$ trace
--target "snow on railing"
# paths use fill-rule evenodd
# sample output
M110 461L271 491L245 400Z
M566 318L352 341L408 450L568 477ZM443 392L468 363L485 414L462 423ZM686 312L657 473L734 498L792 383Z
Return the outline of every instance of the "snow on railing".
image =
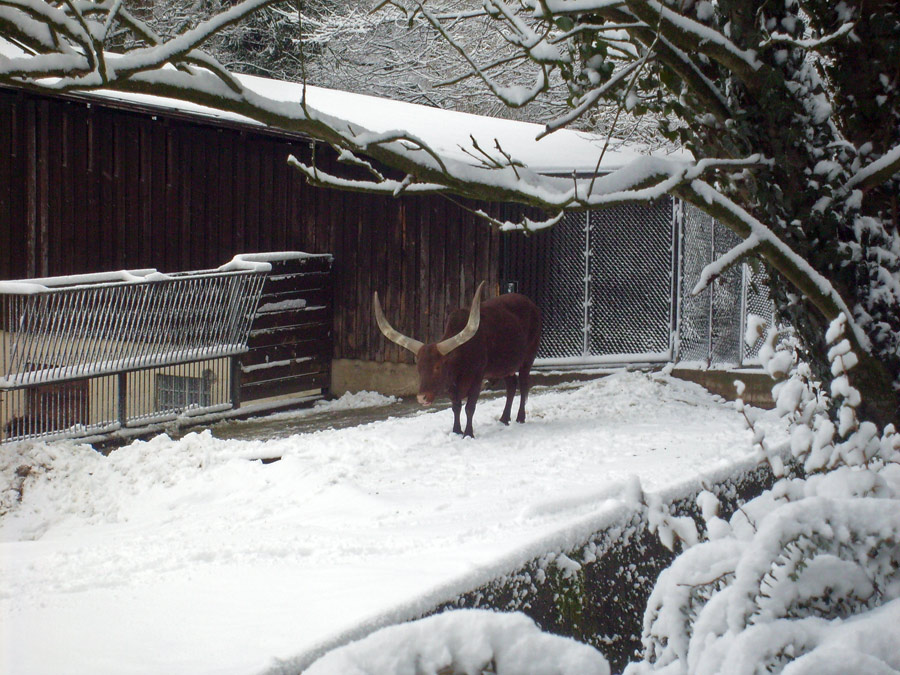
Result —
M0 366L0 388L10 389L34 384L55 382L209 358L225 357L242 352L246 348L247 334L266 273L271 267L261 256L237 256L231 262L215 270L163 274L151 269L0 282Z

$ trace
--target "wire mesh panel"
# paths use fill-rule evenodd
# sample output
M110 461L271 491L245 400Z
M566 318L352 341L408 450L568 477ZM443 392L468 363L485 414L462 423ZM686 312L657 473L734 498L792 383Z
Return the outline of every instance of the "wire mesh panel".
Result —
M594 356L614 356L626 361L657 361L670 359L673 322L674 235L671 198L661 198L650 204L629 205L614 209L594 211L589 214L590 238L589 353Z
M585 213L568 214L549 234L549 255L546 261L547 273L541 286L535 289L535 301L542 310L543 320L542 338L537 358L562 359L580 357L585 353L585 326L586 270L585 261L588 248L588 219Z
M742 353L743 265L732 265L725 270L711 286L709 291L712 295L712 318L711 363L721 366L740 365ZM738 245L741 241L740 237L717 222L714 228L713 253L716 259Z
M569 213L552 230L540 232L526 239L520 235L509 235L501 266L504 289L516 289L535 300L543 313L543 333L537 358L547 364L570 365L603 362L659 361L670 358L673 326L674 234L671 199L663 198L650 205L627 206L584 213Z
M754 363L762 341L750 347L743 344L747 313L756 314L768 320L772 315L772 306L767 289L768 278L763 268L755 272L747 265L735 265L728 268L703 291L695 296L692 292L700 278L702 270L714 260L741 242L738 236L695 207L683 203L682 208L681 286L679 328L679 360L686 362L699 362L720 367Z
M756 266L744 265L744 317L742 333L746 330L748 316L753 315L762 319L769 325L773 324L774 306L768 291L769 279L768 271L761 265ZM743 356L742 365L759 364L758 355L765 339L761 335L751 346L742 341Z
M748 348L743 344L747 313L772 317L765 272L752 272L745 264L726 269L707 289L696 295L692 293L705 267L740 242L738 236L695 207L665 198L648 205L627 206L568 215L552 230L513 240L505 247L501 267L505 288L517 289L536 300L544 315L544 328L538 365L573 365L607 363L641 363L671 360L702 363L706 366L733 366L754 362L760 344Z
M695 208L685 204L680 204L681 225L680 309L679 326L679 358L684 361L697 361L708 362L710 353L711 327L710 293L692 294L692 290L699 280L702 269L711 262L714 221L712 217Z

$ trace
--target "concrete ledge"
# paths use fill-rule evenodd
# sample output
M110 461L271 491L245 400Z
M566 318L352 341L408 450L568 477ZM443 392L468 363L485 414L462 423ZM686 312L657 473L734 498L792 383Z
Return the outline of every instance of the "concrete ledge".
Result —
M364 390L375 391L385 395L402 396L416 395L418 388L418 380L415 365L394 363L343 359L334 359L332 363L332 375L331 392L338 397L347 392L356 392Z
M415 365L409 364L343 359L332 360L332 376L331 393L338 396L348 392L367 390L395 396L414 396L418 390L418 379ZM673 376L700 384L708 390L728 400L734 400L736 396L734 382L740 378L745 384L744 402L762 408L772 408L774 404L771 395L772 379L762 371L752 370L705 370L676 367L672 372ZM611 370L559 371L542 368L532 371L532 385L550 385L562 382L592 379L608 374ZM502 388L502 383L496 383L496 388ZM488 384L485 389L493 388Z
M700 370L681 368L676 367L672 372L673 376L699 384L711 392L719 395L728 400L736 399L735 380L742 380L746 386L743 397L744 402L757 407L770 409L775 406L770 392L774 381L764 371L736 370Z

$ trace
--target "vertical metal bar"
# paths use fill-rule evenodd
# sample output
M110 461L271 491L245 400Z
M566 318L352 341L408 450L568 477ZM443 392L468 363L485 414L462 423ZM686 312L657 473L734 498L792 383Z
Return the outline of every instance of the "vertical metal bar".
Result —
M146 287L142 285L130 285L122 289L127 293L129 302L127 301L124 322L120 334L116 335L117 346L115 360L120 362L119 368L127 369L136 365L142 341L143 324L142 319L144 303L146 299Z
M586 211L584 230L585 235L583 276L583 314L582 333L583 337L582 348L582 356L588 356L590 353L590 328L591 284L592 280L591 276L591 233L592 227L590 211Z
M168 345L168 337L162 327L165 322L167 299L169 294L170 282L164 281L150 286L150 300L146 310L148 315L144 318L148 349L153 349L157 355L164 354Z
M53 316L53 322L51 327L48 345L48 350L45 360L47 367L62 367L64 370L59 375L64 377L66 375L65 364L60 362L59 358L61 350L61 343L63 342L65 333L64 329L67 319L68 312L67 309L68 302L67 293L64 292L54 293L55 300L55 304L52 310Z
M28 350L25 355L27 359L23 364L23 369L26 374L26 381L30 382L33 378L34 364L38 357L35 355L40 353L42 346L42 337L46 321L46 313L44 307L46 303L46 296L40 295L35 295L35 303L37 306L33 328L29 335L30 339Z
M92 303L91 340L90 346L82 351L82 361L79 367L88 370L92 364L100 363L105 353L104 343L111 337L111 324L110 317L114 311L117 301L117 297L114 288L107 287L100 290Z
M34 304L33 300L34 296L19 297L17 304L18 312L15 333L15 338L11 347L10 364L8 369L10 374L22 372L23 368L21 364L24 362L23 354L27 353L28 331L29 312L26 311L29 304Z
M743 367L745 359L745 352L748 348L745 343L744 337L747 327L748 295L748 288L749 282L748 278L749 272L749 267L746 263L741 263L742 281L741 293L740 322L737 347L738 351L738 365Z
M109 326L108 338L105 342L101 368L105 370L111 368L119 352L119 348L122 338L122 327L128 313L131 299L128 286L116 286L115 291L116 302L108 320Z
M78 325L81 319L81 307L84 293L80 291L75 291L69 294L67 305L65 321L61 329L62 334L59 339L60 347L56 357L57 361L66 367L66 372L73 376L78 372L73 366L71 356L76 347L78 337Z
M197 343L200 349L206 350L213 345L212 336L215 326L215 321L220 309L219 303L214 302L214 291L217 280L213 276L204 280L202 287L200 312L195 313L196 318L199 319L199 331Z
M230 397L233 410L241 408L241 370L240 357L236 355L230 358Z
M231 331L227 341L232 345L246 342L255 316L260 296L267 278L269 274L256 272L242 279L241 287L236 292L238 296L237 307L233 313L231 320Z
M210 358L222 352L224 333L224 326L233 307L227 291L228 287L229 277L217 276L212 281L212 303L215 307L215 311L209 318L209 330L207 335L208 347L213 349L209 353Z
M672 301L672 318L670 342L671 358L672 362L676 363L680 360L681 344L681 301L683 289L683 206L681 200L672 197L672 240L673 244L672 261L673 268Z
M127 370L135 365L135 361L141 351L142 337L141 310L143 301L145 297L144 286L135 284L131 284L122 288L126 301L122 314L120 326L116 334L116 343L114 361L118 364L117 368Z
M241 294L240 311L235 317L236 321L234 332L229 339L234 344L246 342L255 316L259 300L267 278L267 273L255 273L247 279L250 284L249 290Z
M30 336L30 322L32 319L31 313L27 310L29 305L35 304L35 296L27 296L21 299L21 309L20 320L17 324L16 337L12 348L10 373L20 373L25 370L24 365L27 359L27 353L29 348Z
M233 276L219 278L219 293L221 308L217 329L213 339L216 344L222 347L231 346L230 329L242 309L241 294L235 289L239 289L246 283L247 278L243 276Z
M62 317L62 322L59 328L56 340L57 343L53 358L54 363L59 366L65 368L65 374L70 377L75 375L76 373L72 371L69 360L67 356L70 350L70 344L73 339L73 326L74 318L77 314L76 307L79 294L76 290L75 292L64 293L64 303L61 309Z
M117 400L117 418L122 428L126 427L128 422L127 407L127 382L128 376L127 372L121 372L117 374L118 393Z
M712 283L707 286L707 291L709 295L708 304L708 334L707 357L707 365L711 366L713 355L713 337L714 315L714 287ZM710 221L710 255L709 264L715 260L715 221Z
M39 313L39 323L34 336L34 342L32 346L32 354L29 354L31 365L32 366L27 377L29 381L36 381L36 377L35 370L40 367L40 362L42 358L44 346L44 340L49 322L49 314L47 306L49 303L49 298L45 295L38 295L40 308ZM28 368L27 361L24 367Z

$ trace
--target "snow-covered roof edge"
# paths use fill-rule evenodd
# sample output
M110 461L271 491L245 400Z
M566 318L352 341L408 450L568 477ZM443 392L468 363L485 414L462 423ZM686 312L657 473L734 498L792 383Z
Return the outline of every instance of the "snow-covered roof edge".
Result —
M625 143L613 140L608 146L605 136L563 128L539 140L538 136L545 131L544 125L441 109L407 102L248 75L234 75L250 90L274 101L299 103L304 94L308 104L319 111L375 133L383 133L401 128L425 142L440 155L470 164L477 163L463 148L471 150L473 137L483 148L493 149L497 143L510 155L538 173L568 175L611 171L639 157L654 154L646 145ZM87 101L102 100L114 106L146 113L172 114L194 119L206 119L229 125L254 127L290 137L309 139L306 135L264 125L242 115L165 97L106 90L95 90L75 93L69 92L64 97ZM23 53L0 39L0 54Z

